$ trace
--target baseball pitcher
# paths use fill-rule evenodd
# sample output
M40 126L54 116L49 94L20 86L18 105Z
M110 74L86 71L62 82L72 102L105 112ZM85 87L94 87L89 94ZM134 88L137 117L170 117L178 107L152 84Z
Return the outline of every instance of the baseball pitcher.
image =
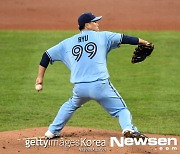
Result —
M118 118L120 126L121 126L123 135L126 137L137 138L141 138L145 139L147 137L145 135L138 131L136 127L132 123L131 115L127 107L125 102L121 96L110 81L110 77L107 68L107 57L109 52L116 48L118 48L123 44L127 44L136 45L141 44L145 46L150 44L149 42L139 38L130 36L123 34L106 31L99 31L99 25L97 22L103 17L101 16L96 17L91 13L84 13L78 18L78 22L80 33L73 36L64 40L58 44L47 50L42 56L39 67L38 74L36 81L36 85L42 85L45 72L47 68L49 63L52 64L57 61L61 61L69 68L71 72L70 81L74 84L73 93L72 97L63 104L60 108L54 120L50 125L45 135L49 139L59 136L61 131L76 110L82 106L82 105L90 100L95 100L111 115ZM136 60L139 56L133 59L133 63L139 62L141 61ZM36 90L42 91L42 86ZM154 46L151 44L152 48Z

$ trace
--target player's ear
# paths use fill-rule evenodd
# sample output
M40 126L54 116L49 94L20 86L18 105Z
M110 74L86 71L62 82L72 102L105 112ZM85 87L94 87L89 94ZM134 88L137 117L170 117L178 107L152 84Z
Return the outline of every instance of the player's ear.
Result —
M91 29L90 26L91 28L90 24L91 23L85 23L85 29Z

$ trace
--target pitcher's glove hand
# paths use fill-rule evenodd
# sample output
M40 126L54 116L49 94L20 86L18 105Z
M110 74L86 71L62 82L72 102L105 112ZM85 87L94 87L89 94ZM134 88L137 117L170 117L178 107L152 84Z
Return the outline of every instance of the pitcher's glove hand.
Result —
M154 49L154 45L151 43L147 43L149 44L139 44L137 48L136 46L131 62L134 64L135 63L141 62L145 60L148 55L149 57Z

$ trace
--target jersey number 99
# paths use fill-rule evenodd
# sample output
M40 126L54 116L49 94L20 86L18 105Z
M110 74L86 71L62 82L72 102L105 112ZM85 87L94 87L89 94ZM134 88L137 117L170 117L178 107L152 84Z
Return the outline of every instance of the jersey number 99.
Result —
M90 54L87 56L91 59L94 57L97 51L97 46L94 42L91 42L87 43L84 47L84 51ZM75 45L72 49L72 53L76 58L74 59L78 62L80 59L82 55L83 51L83 47L80 45Z

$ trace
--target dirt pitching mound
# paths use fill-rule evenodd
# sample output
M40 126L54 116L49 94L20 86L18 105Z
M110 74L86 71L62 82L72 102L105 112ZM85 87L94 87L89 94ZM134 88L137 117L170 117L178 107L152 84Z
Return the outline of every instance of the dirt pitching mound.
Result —
M132 145L127 146L125 142L131 145L131 141L126 141L123 137L120 131L102 130L86 128L69 127L65 127L61 133L61 137L51 140L47 140L43 138L44 133L48 128L38 128L21 130L2 132L0 132L0 153L4 154L27 153L38 153L38 154L42 153L44 154L49 153L53 154L56 153L71 154L94 153L110 153L117 154L122 153L120 154L139 153L168 153L170 154L175 153L179 153L180 146L172 139L169 146L168 143L168 138L175 138L179 144L180 138L179 136L162 135L150 134L145 134L150 138L165 138L160 142L164 145L135 145L135 141ZM118 148L118 142L121 145ZM114 145L110 143L113 141Z

